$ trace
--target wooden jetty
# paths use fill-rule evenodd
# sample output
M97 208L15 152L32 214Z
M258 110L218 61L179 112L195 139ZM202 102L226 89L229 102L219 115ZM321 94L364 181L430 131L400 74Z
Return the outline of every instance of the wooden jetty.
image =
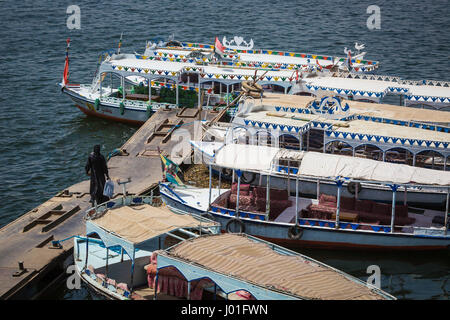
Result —
M73 241L61 242L62 246L54 245L52 241L67 239L74 235L84 234L83 212L90 206L89 179L71 186L60 192L52 198L13 221L0 229L0 293L0 299L35 299L40 297L45 291L64 277L67 267L72 264ZM162 178L161 162L158 150L167 155L171 155L171 151L181 140L172 138L175 132L181 128L193 134L195 120L209 121L218 117L219 113L215 111L182 108L184 109L162 109L155 113L121 148L126 150L128 155L112 157L108 162L108 166L111 179L125 181L129 178L131 182L126 185L126 193L140 195L148 194ZM179 163L191 153L177 153L177 159L171 159ZM122 196L122 187L116 185L114 197Z

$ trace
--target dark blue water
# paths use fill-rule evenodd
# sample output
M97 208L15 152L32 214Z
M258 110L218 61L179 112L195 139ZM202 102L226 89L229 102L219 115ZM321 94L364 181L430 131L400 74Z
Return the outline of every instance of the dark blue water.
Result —
M178 40L211 43L215 37L241 35L247 40L253 38L256 48L274 49L317 53L342 56L344 46L353 47L354 42L366 43L367 59L382 61L380 73L399 76L409 79L425 79L450 80L450 35L449 1L280 1L259 3L255 1L153 1L120 3L115 1L89 3L84 1L0 1L0 142L0 225L4 225L48 199L61 190L86 178L83 171L84 162L93 145L100 142L104 154L121 145L135 132L136 128L86 117L74 105L68 97L62 94L56 84L61 80L64 64L66 38L70 37L72 41L70 52L70 80L75 83L91 83L100 51L117 47L120 33L124 33L122 49L126 52L143 52L145 40L174 33ZM311 251L308 254L363 279L367 278L366 269L369 264L380 264L383 288L400 298L415 299L449 299L450 285L450 259L448 254L414 254L398 255ZM68 30L66 8L74 3L81 8L81 30ZM365 24L369 15L365 12L369 5L378 5L381 9L381 30L369 30ZM94 299L85 287L77 293L65 291L63 282L53 298L68 299Z

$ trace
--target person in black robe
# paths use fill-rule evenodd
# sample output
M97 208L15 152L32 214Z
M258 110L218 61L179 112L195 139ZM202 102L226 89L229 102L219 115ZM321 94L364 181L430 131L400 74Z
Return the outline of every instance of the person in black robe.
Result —
M99 204L109 200L109 198L103 195L103 192L105 184L105 175L108 180L110 179L107 166L106 161L104 157L100 152L100 145L94 145L94 151L89 155L85 169L87 174L90 175L90 189L91 201L94 205L94 200Z

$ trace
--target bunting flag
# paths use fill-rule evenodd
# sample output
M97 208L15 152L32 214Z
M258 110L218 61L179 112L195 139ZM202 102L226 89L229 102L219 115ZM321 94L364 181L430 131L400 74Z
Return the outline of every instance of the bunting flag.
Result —
M215 39L215 41L214 52L218 54L223 58L224 50L224 48L220 42L217 36Z
M169 159L164 156L160 153L161 160L163 169L163 174L168 182L170 182L177 185L184 185L184 184L179 177L178 174L181 173L181 170L178 165L177 165Z
M67 42L66 53L64 70L63 74L63 78L62 83L63 81L63 86L67 86L65 85L68 84L69 68L69 52L70 42L70 38L69 38L65 41Z

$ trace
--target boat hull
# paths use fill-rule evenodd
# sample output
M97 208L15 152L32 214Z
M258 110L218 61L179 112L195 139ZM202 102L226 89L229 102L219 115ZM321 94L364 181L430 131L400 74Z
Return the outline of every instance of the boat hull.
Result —
M114 104L110 104L100 103L96 109L95 104L95 100L89 99L78 94L72 90L63 87L63 92L67 94L75 103L76 107L80 109L84 114L113 121L125 123L133 125L142 125L150 117L146 110L142 110L136 109L125 108L123 113L121 115L120 106Z
M343 229L335 229L315 226L303 225L301 227L303 233L300 239L290 239L288 230L295 224L269 221L263 221L246 218L240 218L244 225L244 232L280 245L295 247L346 249L397 250L412 250L416 251L435 250L444 250L450 248L450 237L446 236L438 236L418 235L380 232L362 231ZM184 212L200 214L204 214L205 211L198 209L193 205L187 203L183 203L178 199L161 190L160 193L163 200L170 209L179 213ZM223 214L210 210L209 213L221 224L222 232L226 232L226 225L233 217L229 215Z

